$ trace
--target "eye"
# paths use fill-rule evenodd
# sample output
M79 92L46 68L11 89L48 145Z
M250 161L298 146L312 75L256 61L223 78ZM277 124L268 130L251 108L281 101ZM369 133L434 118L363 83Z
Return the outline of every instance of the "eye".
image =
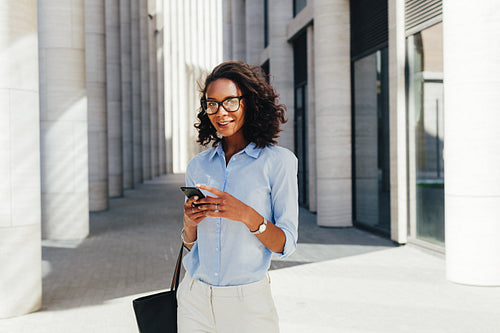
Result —
M218 103L213 101L207 101L207 107L212 108L214 108L218 106Z
M230 106L237 106L238 102L238 99L236 98L233 98L226 100L225 105Z

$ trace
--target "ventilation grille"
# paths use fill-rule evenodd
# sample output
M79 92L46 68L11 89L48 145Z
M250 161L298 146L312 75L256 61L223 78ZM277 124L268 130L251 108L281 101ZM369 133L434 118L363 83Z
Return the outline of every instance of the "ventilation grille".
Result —
M351 0L350 4L351 10L351 56L353 59L364 55L387 45L388 37L388 29L387 0Z
M422 30L427 27L438 22L442 21L442 0L405 0L405 27L407 35Z

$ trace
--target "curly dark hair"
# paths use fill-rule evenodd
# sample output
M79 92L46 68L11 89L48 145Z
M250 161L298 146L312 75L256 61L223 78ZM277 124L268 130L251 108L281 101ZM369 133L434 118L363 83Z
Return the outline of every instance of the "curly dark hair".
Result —
M245 106L245 116L243 128L242 128L245 139L256 144L257 147L264 147L270 144L275 144L281 130L280 125L288 120L285 118L286 106L283 104L277 104L279 96L274 89L265 79L265 74L261 67L250 65L240 61L230 61L222 63L215 67L212 71L206 78L203 87L200 87L201 97L200 104L204 101L209 84L219 79L224 78L233 81L239 88L244 96ZM210 121L208 116L201 106L197 116L199 120L195 125L198 131L198 138L197 142L205 146L212 142L215 147L222 139L217 134L216 130Z

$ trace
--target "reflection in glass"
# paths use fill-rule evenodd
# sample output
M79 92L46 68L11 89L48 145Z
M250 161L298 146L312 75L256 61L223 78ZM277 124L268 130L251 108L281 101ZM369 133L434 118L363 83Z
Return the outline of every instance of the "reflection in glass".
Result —
M443 109L443 61L442 24L440 23L422 31L408 38L408 94L409 128L410 199L411 223L413 227L412 233L419 239L440 245L444 245L444 179L443 140L444 136Z
M354 141L355 157L354 161L355 167L355 219L356 223L371 227L388 234L390 230L390 213L389 134L387 51L387 47L354 62Z

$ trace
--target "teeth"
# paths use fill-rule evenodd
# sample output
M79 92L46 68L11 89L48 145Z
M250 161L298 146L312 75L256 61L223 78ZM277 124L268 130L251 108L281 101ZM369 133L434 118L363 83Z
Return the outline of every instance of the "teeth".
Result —
M229 121L225 122L221 122L218 124L222 125L226 125L230 123Z

